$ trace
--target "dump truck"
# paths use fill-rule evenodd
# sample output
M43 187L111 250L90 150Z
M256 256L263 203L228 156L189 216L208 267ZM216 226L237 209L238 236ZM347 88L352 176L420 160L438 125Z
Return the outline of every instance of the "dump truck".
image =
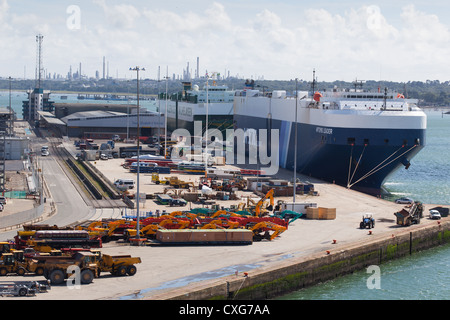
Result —
M423 203L417 201L408 207L403 208L402 210L395 213L393 214L396 216L397 220L397 225L406 226L408 226L414 224L418 224L420 223L420 219L423 218Z
M81 284L88 284L93 281L94 277L98 277L98 267L96 261L96 255L90 252L78 252L72 256L62 256L54 257L51 259L46 258L43 262L33 258L30 262L31 268L33 268L32 264L39 264L39 267L42 267L44 277L50 281L52 285L62 284L67 278L73 274L72 272L74 267L78 267L80 271L80 280Z
M109 272L113 275L118 276L123 276L127 274L133 276L137 271L135 264L141 263L141 259L138 257L133 257L129 255L122 255L114 256L103 254L99 251L91 251L97 256L98 275L101 272Z

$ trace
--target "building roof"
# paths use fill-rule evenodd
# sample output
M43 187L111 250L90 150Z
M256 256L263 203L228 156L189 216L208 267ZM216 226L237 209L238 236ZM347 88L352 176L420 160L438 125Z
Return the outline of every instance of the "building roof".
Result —
M84 111L71 114L61 119L68 127L110 127L136 127L137 123L137 114L129 114L120 112L100 110L94 111ZM154 112L146 112L141 114L140 115L140 124L142 128L147 127L164 127L164 117L159 116L159 114Z
M100 109L112 107L113 108L124 108L122 109L131 108L135 108L138 106L135 104L127 104L107 103L90 103L80 102L78 103L55 103L52 105L56 108L65 108L63 107L72 108L84 108L88 107L95 108L102 108Z
M65 125L65 123L59 119L55 117L52 113L44 111L38 111L38 113L47 123L57 125Z
M77 112L69 115L61 119L62 121L66 123L71 120L83 120L102 117L102 118L107 117L122 116L126 116L126 113L110 111L96 110L92 111L87 111Z

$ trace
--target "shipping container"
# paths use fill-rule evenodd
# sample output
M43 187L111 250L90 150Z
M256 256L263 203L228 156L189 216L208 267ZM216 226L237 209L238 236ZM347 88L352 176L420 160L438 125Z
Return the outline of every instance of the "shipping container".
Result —
M156 234L156 240L162 244L180 245L199 244L205 245L212 244L216 245L219 244L246 244L244 245L252 244L253 240L253 232L247 229L171 229L169 230L158 230Z

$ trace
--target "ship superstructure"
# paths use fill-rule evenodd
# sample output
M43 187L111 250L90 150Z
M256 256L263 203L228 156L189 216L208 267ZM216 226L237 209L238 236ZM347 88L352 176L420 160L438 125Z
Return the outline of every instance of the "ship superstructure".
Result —
M178 128L186 129L194 135L194 122L198 121L202 123L204 132L205 127L206 115L208 115L208 129L216 128L222 131L232 127L233 115L234 90L229 90L227 86L223 85L216 85L215 82L200 89L198 85L193 85L189 82L183 82L184 88L182 92L172 96L168 102L167 115L168 131L171 132ZM165 111L161 106L161 112Z

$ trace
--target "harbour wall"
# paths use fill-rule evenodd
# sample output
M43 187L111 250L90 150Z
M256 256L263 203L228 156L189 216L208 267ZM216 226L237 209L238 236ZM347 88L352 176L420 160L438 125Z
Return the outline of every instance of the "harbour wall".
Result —
M368 235L368 240L363 243L344 245L330 244L330 249L311 256L288 260L276 266L260 268L250 271L246 274L233 275L218 279L214 282L192 285L151 297L151 299L172 300L208 300L212 299L223 300L231 299L244 300L255 300L270 299L303 288L366 268L371 265L380 265L385 262L410 255L423 250L450 243L450 220L445 218L422 225L416 225L408 227L393 227L393 234Z

